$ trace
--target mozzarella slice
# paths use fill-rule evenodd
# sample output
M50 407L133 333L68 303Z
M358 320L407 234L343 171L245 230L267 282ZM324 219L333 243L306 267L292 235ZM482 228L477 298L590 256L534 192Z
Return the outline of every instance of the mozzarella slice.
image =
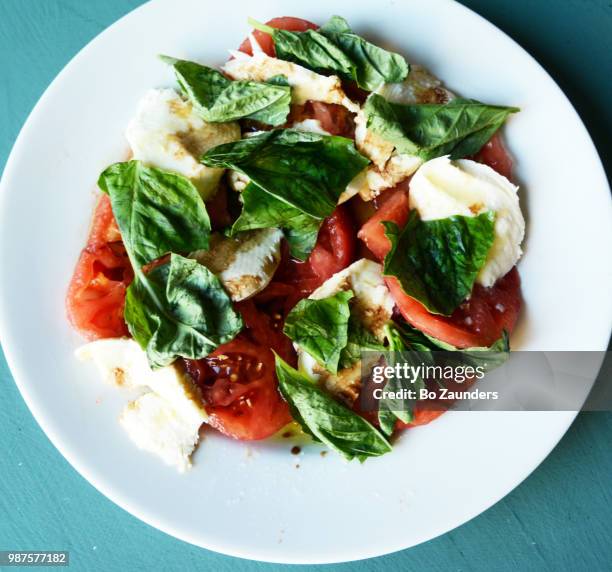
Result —
M417 209L423 221L445 218L455 215L474 216L489 210L495 212L495 238L486 261L477 278L477 282L486 287L490 287L516 264L522 254L521 244L525 230L525 223L519 204L518 187L488 166L467 159L452 161L447 157L440 157L427 162L416 172L410 183L409 201L411 209Z
M391 318L394 306L394 301L384 282L381 265L368 259L361 259L330 278L310 295L309 299L322 299L333 295L340 291L352 290L355 296L352 302L351 310L364 326L382 342L384 338L384 328ZM358 397L361 385L361 360L335 374L329 373L306 352L296 345L299 369L312 379L324 384L329 391L348 403L352 403Z
M199 437L199 429L202 423L202 418L191 419L175 408L168 402L153 392L148 392L128 404L120 416L119 421L134 443L141 449L159 456L166 464L176 467L180 472L184 472L191 467L190 457L198 443Z
M305 120L293 123L291 127L296 130L315 133L323 135L332 135L323 128L320 121L315 119L305 119Z
M340 79L335 75L323 76L297 64L271 57L265 54L253 36L251 34L250 39L253 50L253 57L240 51L231 51L232 58L221 68L230 78L237 80L248 80L264 82L278 75L286 77L291 88L292 102L296 104L303 104L310 100L342 105L351 111L358 112L359 106L348 98L342 88Z
M261 291L268 285L277 269L281 259L281 242L283 235L281 230L273 228L246 231L239 233L234 237L225 237L221 235L212 235L210 249L197 251L190 255L217 275L234 301L243 300Z
M363 200L368 201L373 199L386 189L391 188L410 177L423 164L423 160L416 156L397 152L392 144L367 128L367 122L363 109L355 116L355 142L358 150L372 161L372 165L367 168L363 176L354 180L346 191L346 198L359 194ZM402 104L447 103L455 97L451 92L445 89L437 78L420 66L412 65L406 81L400 83L384 84L375 91L389 101Z
M120 417L120 422L134 442L140 447L159 456L167 463L176 466L181 472L191 465L190 457L198 443L200 427L207 417L199 390L190 378L175 364L155 370L150 370L145 353L134 340L125 338L96 340L77 349L76 356L80 361L93 361L105 381L128 388L144 390L144 394L128 405Z
M403 82L397 83L384 83L375 91L380 95L390 102L402 104L418 104L433 103L442 104L447 103L456 97L453 93L443 87L442 82L427 70L421 66L412 64L410 71L407 77Z
M209 149L220 144L240 139L240 129L237 123L208 123L202 120L189 102L184 101L173 89L154 89L149 91L139 103L135 117L129 123L126 132L126 137L131 147L134 159L138 159L149 165L176 172L189 178L199 190L205 200L213 195L223 173L223 169L210 168L199 163L199 157Z

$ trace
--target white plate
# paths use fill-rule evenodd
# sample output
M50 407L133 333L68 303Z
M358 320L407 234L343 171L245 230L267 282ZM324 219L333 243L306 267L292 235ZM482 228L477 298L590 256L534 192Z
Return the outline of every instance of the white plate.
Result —
M572 106L545 71L521 48L485 20L456 3L444 0L356 2L352 0L312 0L296 6L277 0L266 1L264 11L245 0L215 2L158 0L139 8L102 33L66 67L41 98L17 140L2 180L0 235L1 242L0 323L5 353L25 401L48 436L74 467L106 496L144 521L186 541L227 554L278 562L335 562L370 557L409 547L448 531L485 510L519 484L548 454L574 419L574 413L450 413L429 426L405 434L392 454L363 464L347 464L331 453L322 458L316 449L298 457L288 454L289 445L247 445L210 435L202 442L192 471L183 477L132 445L115 421L126 397L102 385L91 369L74 361L72 353L80 341L65 319L63 296L86 234L98 173L111 162L123 159L127 147L121 134L141 95L150 87L171 83L170 74L154 55L162 53L220 64L247 33L246 17L251 14L261 20L289 12L322 23L331 13L343 14L357 31L385 40L444 79L453 91L488 102L521 106L523 111L511 120L505 135L517 160L517 178L527 186L522 203L530 221L525 256L520 266L526 307L513 343L524 349L604 350L610 333L611 211L606 179L592 142Z

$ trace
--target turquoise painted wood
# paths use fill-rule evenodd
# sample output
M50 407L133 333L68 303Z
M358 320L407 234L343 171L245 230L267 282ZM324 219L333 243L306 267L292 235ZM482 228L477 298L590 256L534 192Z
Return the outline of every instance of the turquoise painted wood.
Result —
M462 527L426 544L387 557L332 567L338 570L374 571L391 570L473 571L506 570L612 570L612 413L581 414L554 452L523 484L487 512ZM100 495L67 464L40 430L22 401L0 352L0 549L70 549L73 570L184 570L247 571L280 569L284 567L233 559L187 545L141 523ZM467 4L508 32L543 63L574 102L591 132L611 174L612 126L610 55L612 51L612 4L611 0L465 0ZM138 0L0 0L0 169L4 165L17 132L46 86L77 51L104 28L139 4Z

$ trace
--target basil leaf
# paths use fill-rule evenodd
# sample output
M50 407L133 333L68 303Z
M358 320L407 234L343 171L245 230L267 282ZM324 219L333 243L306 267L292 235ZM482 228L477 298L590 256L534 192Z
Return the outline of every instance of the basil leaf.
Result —
M230 235L242 231L263 228L282 228L289 245L291 255L300 260L305 260L314 247L322 220L309 215L268 193L251 181L239 196L243 204L241 214L231 228Z
M366 350L377 351L387 351L387 348L379 341L377 337L364 327L361 321L353 314L350 315L348 326L347 344L343 349L340 356L340 368L343 369L351 366L361 359L361 352Z
M354 62L355 72L352 78L356 80L359 87L372 92L383 83L395 83L403 81L409 73L409 66L401 55L385 50L370 43L352 32L346 20L338 16L334 16L318 30L337 45Z
M231 81L218 71L194 62L159 56L162 60L173 66L177 80L184 94L191 102L206 122L226 122L246 118L275 126L285 123L290 110L291 90L287 83L274 78L269 82L264 83L252 81Z
M145 275L139 273L126 292L125 318L132 336L146 351L151 367L157 368L169 365L179 356L191 359L199 359L206 356L218 346L231 340L243 327L242 318L233 308L229 297L218 279L210 270L193 260L172 253L169 262L156 267Z
M289 129L269 131L246 139L217 146L203 155L201 162L207 166L234 169L246 175L256 184L271 195L310 216L321 219L332 214L339 197L349 182L370 162L355 150L353 141L342 137L328 136Z
M457 99L445 104L418 104L408 105L392 103L377 94L372 94L368 98L364 107L368 129L395 145L399 152L418 156L426 160L450 154L451 160L476 154L500 127L511 113L519 112L519 108L487 105L473 100Z
M403 333L393 322L386 326L386 335L389 345L385 359L387 366L395 367L396 363L418 366L423 363L428 363L432 361L429 349L421 345L417 347L407 345ZM379 400L378 418L381 429L386 435L391 435L395 428L396 421L399 420L404 423L410 423L413 419L414 406L417 400L386 397ZM406 389L411 389L418 392L425 387L425 383L420 377L412 383L402 377L392 376L387 381L383 391L396 393Z
M391 249L384 259L384 275L397 277L405 293L423 304L430 313L449 315L461 304L470 293L479 271L484 264L494 239L494 212L488 211L474 217L456 216L438 220L422 221L416 211L412 211L410 218L404 229L400 232L394 223L384 221L387 236L391 242Z
M196 359L204 357L219 345L232 339L242 329L242 318L233 310L230 298L215 275L199 263L173 253L209 248L210 222L203 202L198 192L188 179L179 175L144 165L138 161L113 164L103 172L99 180L100 189L109 194L114 215L135 273L135 279L127 290L124 315L130 333L146 352L152 369L171 364L179 356ZM141 267L171 252L170 261L157 266L145 274Z
M284 327L284 333L293 341L309 354L322 366L328 371L335 374L338 372L338 365L342 351L348 343L348 327L350 314L349 301L354 295L352 291L340 291L334 295L323 299L303 299L295 306L287 316Z
M398 54L385 50L370 43L352 32L345 19L334 15L327 23L317 30L309 30L298 32L277 29L259 23L251 19L248 20L254 27L273 36L277 58L297 63L317 72L336 74L345 79L356 81L359 87L372 92L385 82L392 83L404 81L409 71L409 66L403 57Z
M278 378L280 391L287 401L294 418L302 427L307 432L336 451L349 460L356 458L362 461L369 457L380 456L391 451L391 445L383 435L365 419L350 410L313 384L303 375L288 365L277 354L276 359L276 373Z
M445 366L462 366L481 367L485 373L493 370L507 361L510 349L508 333L504 331L501 338L488 347L475 347L460 349L429 336L406 324L403 326L393 323L387 326L387 336L389 343L387 358L387 365L393 366L397 363L407 363L416 367L422 364L431 365L437 362ZM407 400L386 398L379 400L379 408L378 417L381 430L388 435L392 434L397 419L405 423L410 423L413 418L413 411L416 400ZM403 379L398 379L394 376L387 381L384 389L393 392L409 387L419 392L425 385L421 378L411 384Z
M194 250L208 248L211 225L205 206L200 195L194 185L186 178L180 175L152 167L148 167L136 160L113 164L100 175L98 186L109 195L113 212L132 263L136 270L169 252L188 252Z
M509 357L510 348L508 332L504 330L501 337L488 347L472 347L460 349L435 338L427 336L434 350L441 351L454 352L455 360L465 365L477 366L481 366L485 372L495 369L505 363Z

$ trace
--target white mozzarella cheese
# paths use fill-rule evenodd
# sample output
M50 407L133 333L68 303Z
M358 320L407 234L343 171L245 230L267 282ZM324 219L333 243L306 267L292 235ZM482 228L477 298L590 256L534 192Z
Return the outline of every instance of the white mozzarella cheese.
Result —
M355 296L352 302L352 311L364 326L382 342L384 338L384 328L391 318L394 306L394 301L384 282L381 265L368 259L361 259L330 278L310 295L309 299L322 299L333 295L341 291L352 290ZM329 373L306 352L296 345L299 369L312 379L324 384L329 391L350 404L358 397L361 385L361 361L334 374Z
M138 159L149 165L181 174L190 179L205 199L213 195L223 173L223 169L210 168L199 163L199 158L204 152L217 145L240 139L240 128L236 122L220 123L208 123L202 120L190 103L185 101L173 89L151 89L139 103L135 117L130 122L126 131L126 137L131 147L134 159Z
M410 71L407 77L403 82L383 84L375 91L390 102L402 104L447 103L456 97L452 92L443 87L442 82L423 67L412 64Z
M230 187L237 192L242 192L246 187L250 181L250 178L246 175L237 171L230 170L226 179L229 183Z
M198 443L200 427L207 417L198 388L188 376L175 364L154 370L149 367L145 353L134 340L125 338L95 340L77 349L76 356L82 361L93 361L105 381L127 388L144 390L144 394L128 405L120 417L120 423L128 432L131 438L142 448L158 455L166 462L182 470L190 466L190 456Z
M243 300L261 291L268 285L277 269L281 259L281 243L283 236L281 229L271 228L246 231L239 233L234 237L226 237L217 234L212 236L209 250L202 250L194 252L190 255L217 275L234 301Z
M306 119L301 121L293 123L291 127L296 130L315 133L323 135L332 135L323 128L319 120L313 119Z
M372 161L372 165L367 168L364 175L354 180L347 190L344 199L359 194L363 200L368 201L376 197L384 190L393 187L410 177L423 164L423 160L416 156L397 152L392 144L367 128L367 122L363 109L355 116L355 141L358 150ZM446 103L456 96L444 88L438 79L420 66L412 65L406 81L381 85L375 92L392 102L403 104Z
M423 220L432 220L446 218L454 215L475 216L487 210L495 211L495 238L486 261L477 278L477 282L486 287L491 286L514 266L522 254L521 244L525 230L525 222L519 205L518 188L507 179L488 166L467 159L452 161L447 157L440 157L427 162L416 172L410 183L409 201L411 209L416 209Z
M312 293L308 298L315 299L322 299L333 295L341 291L352 290L355 296L354 301L354 309L364 325L368 329L380 339L384 339L383 329L391 317L394 305L393 299L385 284L382 272L382 267L379 263L364 258L355 262L343 270L335 274Z
M202 418L191 418L154 392L148 392L128 404L119 417L119 422L133 442L141 449L159 456L166 464L176 467L181 473L192 467L190 458L199 441L199 429L202 423Z
M230 52L233 57L221 68L230 78L237 80L247 80L263 82L280 75L285 76L292 89L292 102L296 104L303 104L310 100L342 105L351 111L358 112L359 106L348 98L342 88L340 79L336 75L326 76L321 75L297 64L271 57L264 53L253 36L251 34L250 39L253 50L253 56L237 51Z

